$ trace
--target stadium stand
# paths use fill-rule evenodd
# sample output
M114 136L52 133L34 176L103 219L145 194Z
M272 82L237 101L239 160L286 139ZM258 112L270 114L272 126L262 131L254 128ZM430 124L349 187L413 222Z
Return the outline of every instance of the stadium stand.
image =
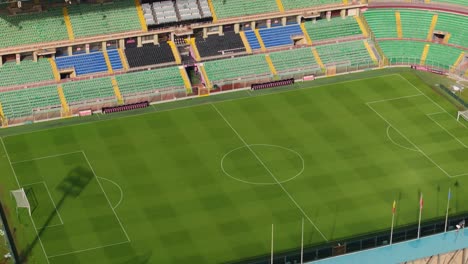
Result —
M352 41L320 46L316 47L322 61L326 65L354 66L360 64L368 64L373 62L362 40L358 40L356 41Z
M388 59L391 64L400 64L419 63L425 46L428 43L416 41L402 40L386 40L384 41L379 41L379 45Z
M9 16L2 14L0 16L0 48L47 42L53 41L66 40L68 39L67 28L66 30L63 14L61 9L52 8L41 13L35 13L33 17L29 14L24 14Z
M266 48L269 48L283 46L294 45L293 36L298 35L304 36L299 24L291 24L293 25L280 26L268 28L264 28L259 30L260 35Z
M176 62L173 54L171 48L168 43L162 42L157 45L150 44L146 44L141 47L133 48L129 48L125 49L125 54L127 58L128 62L130 68L151 65L173 62Z
M432 43L430 45L429 52L426 58L426 65L432 65L440 67L446 69L448 69L456 62L462 51L462 50L454 47L440 44Z
M100 72L104 72L108 71L108 69L104 56L103 52L93 52L88 54L82 54L70 56L64 56L56 58L56 63L59 70L70 68L74 68L77 75L81 75ZM108 53L111 60L112 68L114 70L122 69L122 64L117 50L109 50Z
M333 18L329 21L325 19L321 19L316 21L315 23L311 21L305 23L305 27L312 41L317 41L336 38L358 35L362 34L359 25L353 17L348 17L344 18L338 17L337 18Z
M44 86L46 87L30 88L4 92L0 92L0 101L3 107L3 110L7 118L16 118L28 116L32 115L33 110L39 108L47 108L53 106L60 106L60 99L59 99L56 86Z
M93 101L95 102L105 98L115 98L114 90L113 89L111 79L108 77L104 78L99 78L88 80L70 82L63 84L63 91L67 102L71 105L75 103L87 101Z
M217 0L211 0L216 14L218 19L258 14L263 13L275 12L279 12L278 7L275 1L271 0L239 0L235 1Z
M457 5L464 6L468 6L468 2L465 0L431 0L431 2L438 3L444 3Z
M454 44L462 46L467 46L468 40L468 17L466 16L446 13L438 12L438 20L434 30L438 31L447 32L451 34L451 36L448 42L450 44Z
M403 38L409 38L426 39L429 32L430 27L434 13L426 11L406 10L399 10L401 18L401 24L402 28Z
M398 38L397 31L395 14L394 10L382 9L371 9L363 13L366 20L369 26L373 32L376 38Z
M295 49L284 51L270 53L270 57L278 73L279 74L287 72L288 73L294 72L295 73L308 72L316 70L320 70L320 66L316 61L313 55L311 48L302 48L298 49Z
M248 30L250 31L245 31L245 35L248 42L252 50L259 49L260 49L260 44L256 35L255 36L255 32L252 30Z
M28 60L24 60L19 64L12 62L5 63L3 66L0 66L0 87L5 86L9 86L25 84L39 82L49 80L54 80L54 76L49 60L41 59L36 62Z
M216 34L214 35L210 35L205 39L201 37L197 37L195 42L199 52L200 56L203 57L215 56L234 53L245 52L246 50L240 36L234 32L225 32L222 36Z
M246 77L253 75L267 75L271 76L270 70L265 58L265 54L259 54L257 55L253 55L241 57L211 61L205 62L204 64L207 74L211 81L218 81L222 80L238 78L242 77Z
M176 2L176 8L180 18L180 21L189 20L201 19L202 17L199 10L197 2L192 0L179 0L177 1Z
M302 8L313 7L321 5L341 4L344 2L341 0L282 0L283 5L286 10L298 9Z
M146 92L151 91L158 89L174 87L184 87L184 82L179 72L178 67L166 67L168 68L163 68L146 71L137 72L129 73L121 75L116 76L116 79L119 85L120 91L124 98L134 94Z
M141 5L144 18L145 18L145 21L148 26L151 25L157 25L156 20L153 13L152 4L148 3L145 3Z
M90 4L70 5L67 7L74 33L76 38L115 33L131 31L141 31L142 27L139 21L135 4L133 1L123 0L113 0L115 1L102 4Z
M211 11L207 0L201 0L197 1L199 2L201 14L203 18L208 18L212 17Z
M164 1L160 2L154 2L152 5L152 9L154 13L156 20L156 24L163 24L168 23L177 22L178 20L176 12L174 5L172 1Z

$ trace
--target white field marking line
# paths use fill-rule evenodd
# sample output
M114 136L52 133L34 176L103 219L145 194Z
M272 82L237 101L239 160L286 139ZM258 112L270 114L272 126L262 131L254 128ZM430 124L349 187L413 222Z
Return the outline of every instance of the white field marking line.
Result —
M387 99L377 100L375 101L367 102L367 104L372 104L377 103L390 101L403 99L406 98L410 98L420 96L424 95L420 93L420 94L411 95L399 97Z
M457 141L463 146L463 147L468 148L468 146L466 145L450 132L444 127L441 125L429 115L426 116L430 119L441 128L445 131Z
M451 113L445 112L438 112L434 113L426 114L429 116L440 114L446 114L455 119L455 120L457 119L450 114ZM468 129L468 128L464 123L457 120L457 122L465 128Z
M467 128L463 123L458 120L453 116L445 109L428 96L424 93L412 83L408 80L399 74L396 74L401 78L411 85L411 86L417 90L433 103L436 105L446 113L456 120L456 121L460 123Z
M116 205L112 207L114 208L113 209L117 208L119 206L123 199L123 191L119 184L118 184L115 182L109 179L103 177L99 177L99 178L109 182L116 186L119 189L120 193L120 199Z
M11 169L15 178L18 188L21 188L19 181L13 166L7 150L6 148L2 137L0 137L0 140L2 144L4 150ZM50 263L49 258L46 252L42 241L37 230L37 228L32 217L33 216L30 216L36 235L41 246L41 248L46 258L47 263Z
M468 173L462 173L464 174L461 174L450 176L454 178L457 177L464 176L468 175Z
M133 115L123 116L107 119L100 119L100 120L68 125L62 126L53 127L44 129L39 129L34 131L18 133L5 136L4 138L10 137L27 134L33 134L33 133L46 131L58 129L65 127L71 127L83 125L121 119L126 118L133 118L139 116L166 112L176 110L185 109L193 107L204 106L212 103L210 101L205 103L201 103L197 105L186 106L169 109L158 111L137 114ZM255 95L251 97L237 98L230 99L224 100L219 101L218 103L239 100L251 99L253 97L260 97L266 96L286 93L293 92L300 90L305 90L318 88L333 85L353 82L371 79L382 78L398 75L401 77L397 72L392 74L388 74L377 76L362 78L354 79L341 82L329 83L317 86L311 87L307 87L297 88L292 90L278 91L278 92ZM212 95L221 95L226 93L215 93ZM187 100L192 99L197 99L196 98L187 98ZM239 93L243 89L238 89Z
M38 182L30 184L22 185L23 187L25 186L29 186L39 184L43 184L53 205L55 210L62 225L64 224L63 220L61 216L53 199L46 182L45 181L42 181ZM51 226L47 226L40 228L41 229L48 227L50 227Z
M415 144L410 140L402 133L388 121L379 113L374 109L372 107L370 104L365 104L375 113L390 126L392 126L394 129L396 131L404 138L409 142L430 161L440 169L447 177L451 178L451 175L448 173L442 168L433 160L423 151Z
M37 158L30 159L28 160L24 160L12 162L12 164L15 164L29 162L39 160L51 158L56 157L64 156L77 153L81 153L81 151L72 151L74 152L70 152L58 154L46 156L41 157Z
M89 248L81 250L78 250L61 254L58 254L47 257L49 258L54 258L68 255L73 254L89 251L94 250L105 248L118 245L129 243L131 241L125 241L123 242L122 242L111 244L106 245L97 247Z
M85 159L94 175L98 184L100 187L114 214L126 237L128 241L126 242L130 242L131 241L120 219L112 206L112 205L106 193L103 188L98 176L96 174L85 152L82 149L82 153L85 158Z
M301 207L295 200L291 195L279 181L271 171L259 157L253 150L250 146L242 137L232 126L217 108L214 104L211 103L212 106L225 122L232 130L243 143L250 151L256 158L265 169L272 177L277 184L291 200L302 213L314 227L324 239L324 240L328 242L328 240L324 235L318 228L310 218Z
M255 185L274 185L278 183L268 182L254 182L240 179L235 177L231 175L227 172L226 171L224 167L224 159L230 154L235 151L240 149L245 148L245 146L241 146L241 147L236 148L226 153L222 158L220 162L222 171L228 176L233 179L239 181L243 183ZM295 175L288 179L282 181L279 183L285 183L290 181L302 174L305 168L305 162L301 154L300 154L292 149L276 145L266 144L250 144L250 146L266 146L283 149L295 154L301 159L302 163L302 167L300 171Z
M43 227L39 227L38 230L46 229L47 228L51 228L59 226L63 226L65 224L53 224L55 225L50 225Z
M389 133L389 129L394 127L391 126L390 124L387 128L387 132L386 130L387 136L391 142L397 146L411 151L420 152L419 150L413 148L409 148L400 144L396 142L390 137Z

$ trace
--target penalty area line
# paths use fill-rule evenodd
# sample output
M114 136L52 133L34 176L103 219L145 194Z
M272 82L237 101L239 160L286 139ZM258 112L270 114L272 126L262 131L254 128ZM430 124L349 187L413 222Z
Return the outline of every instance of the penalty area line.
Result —
M305 212L302 208L276 177L266 165L254 151L251 147L235 129L218 109L215 105L211 103L211 104L214 109L237 136L242 142L250 151L258 161L271 176L276 183L290 199L296 206L306 218L314 227L319 233L325 241L329 241L325 236L318 228L315 224Z
M88 251L100 249L114 246L118 245L127 244L125 243L130 243L130 241L125 241L123 242L115 243L102 246L101 246L90 248L79 250L69 252L60 254L53 255L48 257L49 259L73 254L80 253Z

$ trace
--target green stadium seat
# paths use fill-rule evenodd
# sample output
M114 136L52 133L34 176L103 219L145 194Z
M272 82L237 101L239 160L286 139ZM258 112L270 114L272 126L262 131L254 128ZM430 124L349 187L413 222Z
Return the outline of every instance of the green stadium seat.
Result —
M270 57L277 72L280 76L283 73L309 73L312 71L320 71L321 69L314 57L311 48L302 48L298 49L295 49L284 51L270 53Z
M398 40L387 40L383 41L378 41L379 45L391 64L419 64L421 59L424 48L427 43L418 41Z
M68 103L71 104L78 102L91 101L96 101L100 99L111 98L115 97L115 96L111 80L108 76L104 78L99 78L88 80L70 82L63 84L63 89L65 97Z
M178 67L169 67L167 68L162 68L148 71L134 72L116 76L116 79L121 93L124 98L130 95L151 91L159 89L175 87L176 88L185 90L184 83L179 71Z
M0 48L2 48L32 44L63 40L67 40L68 38L67 30L65 24L62 9L57 8L53 8L46 11L39 13L8 16L0 13Z
M58 95L56 86L44 86L46 87L31 88L12 91L4 92L0 92L0 102L2 103L3 111L7 118L18 118L22 117L31 116L34 110L40 108L46 108L54 106L59 108L61 105Z
M395 14L395 10L387 9L371 9L363 13L366 20L370 28L373 32L376 38L397 38L397 31Z
M465 0L431 0L432 3L442 3L458 5L468 7L468 2Z
M319 46L316 47L318 53L322 61L325 65L352 66L360 65L365 64L374 64L362 40L353 41L327 45Z
M451 34L451 36L448 43L463 46L465 47L468 46L468 16L459 15L439 12L438 15L438 20L435 27L435 31L440 31L447 32Z
M456 62L462 51L462 50L454 47L435 43L431 43L428 54L426 58L426 65L436 66L441 68L448 69Z
M91 5L92 4L69 5L68 8L70 19L73 29L76 38L122 32L140 30L142 29L137 13L136 7L134 1L124 0L114 0L113 2Z
M0 87L5 86L21 85L22 84L32 83L49 80L54 80L54 76L49 61L45 59L41 59L36 62L29 60L24 60L18 65L14 62L8 62L0 66Z
M248 77L254 75L271 75L271 73L264 54L260 54L258 55L253 55L228 59L218 60L205 62L204 65L206 71L209 79L212 81L218 81L230 79L235 79L243 77L247 78Z
M279 12L279 10L275 0L238 0L234 1L218 0L212 0L216 15L219 19L257 14L273 12Z
M343 4L343 0L282 0L283 5L286 11L287 10L298 9L310 7L314 7L322 5L330 5Z
M363 34L359 26L354 17L347 17L344 19L340 17L336 17L338 18L333 18L329 21L325 19L318 20L314 23L311 21L305 23L305 27L312 41L317 41L336 38L358 35Z
M403 34L403 38L409 38L426 39L430 28L434 12L423 11L409 10L399 10L401 19L402 30ZM392 9L391 12L395 12Z

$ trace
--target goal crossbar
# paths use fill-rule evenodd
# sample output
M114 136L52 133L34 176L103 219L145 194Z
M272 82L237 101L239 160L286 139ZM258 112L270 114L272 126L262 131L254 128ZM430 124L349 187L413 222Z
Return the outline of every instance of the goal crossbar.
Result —
M19 208L27 208L30 216L31 216L31 207L25 192L23 188L20 189L11 191L11 194L15 199L17 206L17 211L18 209Z
M457 117L457 121L459 121L460 117L464 118L467 122L468 120L468 110L464 110L466 111L459 111Z

